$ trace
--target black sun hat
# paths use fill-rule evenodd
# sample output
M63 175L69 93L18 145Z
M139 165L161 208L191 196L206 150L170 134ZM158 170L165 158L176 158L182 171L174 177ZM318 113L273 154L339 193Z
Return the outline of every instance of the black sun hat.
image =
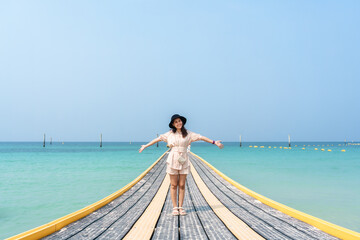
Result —
M187 120L185 117L181 116L178 114L174 114L171 118L171 120L169 124L170 129L171 128L175 128L174 127L172 124L175 119L180 118L183 124L183 126L184 126Z

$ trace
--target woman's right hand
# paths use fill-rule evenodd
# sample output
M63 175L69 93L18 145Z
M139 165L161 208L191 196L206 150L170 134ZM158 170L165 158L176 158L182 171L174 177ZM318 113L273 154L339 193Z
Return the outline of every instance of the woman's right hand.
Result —
M215 145L216 145L221 149L224 147L222 143L221 144L221 140L217 140L216 142L215 140Z
M140 153L147 147L145 145L141 145L141 149L140 147L139 152Z

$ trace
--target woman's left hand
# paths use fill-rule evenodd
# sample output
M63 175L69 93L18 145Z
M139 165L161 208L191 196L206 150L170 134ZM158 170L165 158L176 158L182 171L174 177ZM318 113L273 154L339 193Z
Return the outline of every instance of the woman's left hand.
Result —
M216 145L221 149L224 147L222 143L221 144L221 140L217 140L216 142L215 140L215 145Z

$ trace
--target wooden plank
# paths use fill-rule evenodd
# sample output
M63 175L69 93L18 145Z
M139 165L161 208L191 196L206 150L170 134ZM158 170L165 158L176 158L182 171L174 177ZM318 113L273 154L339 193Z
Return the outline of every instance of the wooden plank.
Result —
M206 186L204 182L200 177L193 165L191 163L191 172L196 183L201 192L208 203L215 213L224 223L233 234L239 239L247 239L251 240L258 239L265 239L257 233L246 224L242 220L236 216L225 207L214 194L213 195L207 186Z
M271 224L271 226L285 233L292 238L331 239L338 239L335 237L330 235L311 225L301 221L288 215L281 212L269 206L262 203L256 199L243 192L235 187L211 169L205 164L201 161L195 157L192 157L192 161L196 164L203 170L205 174L209 175L210 179L221 189L224 195L228 196L237 203L244 206L248 207L250 212L260 217Z
M169 240L178 240L179 238L179 217L177 216L173 216L172 213L172 207L173 209L170 192L170 188L169 188L166 200L159 219L157 224L153 235L151 239L154 240L166 239Z
M166 174L164 167L155 181L149 189L132 205L130 209L128 208L126 209L126 213L121 216L119 219L116 214L107 219L112 224L108 224L105 220L104 224L107 228L103 230L100 230L101 234L93 235L98 239L119 239L124 237L144 211L151 201L155 195L159 188ZM98 231L99 225L94 225L96 233Z
M241 218L253 228L261 232L259 233L267 238L298 239L337 239L332 236L310 225L300 221L285 214L266 205L235 188L198 159L192 156L191 158L201 177L206 180L207 184L216 196L222 196L221 199L224 205L228 207L236 215Z
M187 215L182 216L178 216L180 221L179 223L180 239L187 239L206 240L209 238L208 237L198 216L191 199L189 186L188 188L187 184L185 187L185 194L184 199L183 206L187 213Z
M154 182L148 190L142 191L144 189L139 189L138 193L142 194L136 198L132 198L132 200L122 206L118 211L114 211L107 215L105 217L91 225L77 235L72 238L77 239L87 239L91 238L108 239L116 239L124 237L126 234L141 215L153 198L158 190L165 176L164 167L161 173L157 177Z
M228 196L226 195L219 189L217 187L208 176L204 174L202 169L198 166L196 161L193 161L194 166L198 171L198 173L202 179L206 182L206 184L214 195L219 198L220 201L235 215L247 224L251 228L255 231L262 236L267 239L275 238L276 239L292 239L288 236L280 232L273 228L273 227L263 220L261 216L254 216L252 212L240 205Z
M128 240L133 239L149 239L152 235L166 198L167 193L169 189L170 183L170 179L169 175L166 175L159 189L154 197L145 211L130 230L125 236L124 239Z
M161 172L164 168L166 163L166 158L167 154L165 154L159 162L137 183L125 193L108 204L89 215L79 220L72 223L58 231L42 239L50 240L48 239L67 239L77 234L101 219L102 218L114 211L116 211L119 213L120 208L127 209L132 205L130 204L137 201L153 183L156 178Z
M189 191L189 195L191 199L198 217L205 231L208 238L215 240L220 239L224 239L231 240L236 238L226 226L218 217L212 210L204 198L197 186L193 178L192 174L188 174L187 179L187 184Z
M124 236L145 209L152 198L155 194L163 179L165 174L164 173L165 165L163 165L161 170L159 170L158 176L154 176L151 180L145 183L143 187L138 190L134 195L118 207L111 211L107 214L100 218L92 222L83 229L70 237L70 239L93 239L110 234ZM119 224L123 224L120 227Z

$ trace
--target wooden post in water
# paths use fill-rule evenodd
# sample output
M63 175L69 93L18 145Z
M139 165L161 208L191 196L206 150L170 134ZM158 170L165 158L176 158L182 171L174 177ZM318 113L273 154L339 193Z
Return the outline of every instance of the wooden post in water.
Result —
M288 138L289 147L291 147L290 135L289 133Z
M50 145L52 145L52 136L50 139Z
M43 147L45 147L45 137L46 137L44 132L43 143Z
M159 147L159 143L158 141L156 146ZM159 137L159 134L157 134L157 137Z
M240 135L240 147L242 147L242 135Z
M102 147L102 132L100 135L100 147Z

